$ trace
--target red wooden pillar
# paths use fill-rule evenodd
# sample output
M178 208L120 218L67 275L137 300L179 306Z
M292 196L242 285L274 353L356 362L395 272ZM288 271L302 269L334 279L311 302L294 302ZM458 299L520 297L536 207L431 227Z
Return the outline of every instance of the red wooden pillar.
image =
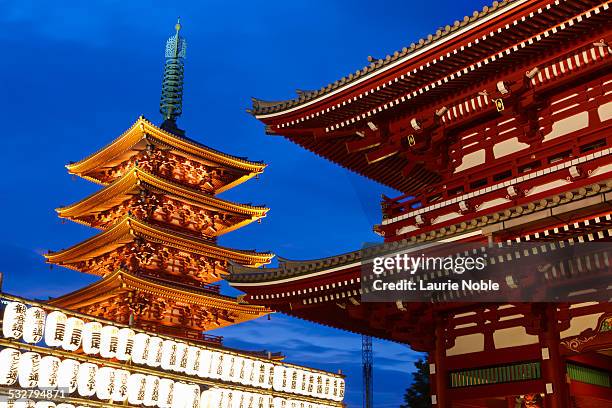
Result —
M560 353L560 339L557 320L558 320L556 306L555 304L548 304L545 309L545 315L543 321L544 329L540 336L540 343L542 347L542 376L545 386L545 408L565 408L569 406L569 394L568 385L566 379L566 365L564 359Z
M448 373L446 367L446 348L445 327L444 320L436 319L435 336L435 347L433 353L429 354L430 370L430 384L432 400L432 406L439 408L450 408L451 406L448 389Z

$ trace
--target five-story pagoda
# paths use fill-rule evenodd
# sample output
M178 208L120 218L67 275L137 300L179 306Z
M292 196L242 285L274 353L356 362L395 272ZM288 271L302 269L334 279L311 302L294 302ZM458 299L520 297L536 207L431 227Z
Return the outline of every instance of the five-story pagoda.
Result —
M219 152L187 138L175 122L182 112L183 72L186 42L179 34L181 26L177 22L176 33L166 43L166 59L160 108L164 121L159 127L141 117L124 133L107 146L78 162L67 165L69 173L103 185L103 189L76 203L56 210L60 217L100 229L100 233L72 247L45 255L48 262L103 277L93 284L50 301L54 305L161 333L194 340L211 341L214 337L201 335L205 331L260 317L269 311L264 307L241 304L234 298L221 295L215 282L223 279L230 263L254 267L269 263L274 254L225 248L217 244L217 237L266 216L268 209L264 207L238 204L218 198L216 194L229 189L261 173L266 165Z

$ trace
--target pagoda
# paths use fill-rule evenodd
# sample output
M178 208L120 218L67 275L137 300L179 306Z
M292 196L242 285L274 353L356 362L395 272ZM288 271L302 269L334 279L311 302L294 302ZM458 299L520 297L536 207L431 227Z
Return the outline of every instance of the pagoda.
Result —
M101 230L98 234L69 248L44 255L49 263L100 276L101 280L79 290L51 300L50 304L137 327L154 332L197 341L213 341L217 337L202 335L205 331L256 318L269 313L266 307L241 304L236 298L220 294L219 286L214 284L226 275L230 263L251 267L258 267L269 263L274 254L227 248L218 245L217 237L267 216L268 207L232 203L215 196L263 172L265 164L236 157L217 151L187 138L176 122L182 111L183 76L186 41L179 33L182 25L176 24L176 33L167 40L160 112L164 120L160 127L140 116L128 130L107 146L78 162L67 165L69 173L102 185L102 189L74 204L57 209L59 216Z

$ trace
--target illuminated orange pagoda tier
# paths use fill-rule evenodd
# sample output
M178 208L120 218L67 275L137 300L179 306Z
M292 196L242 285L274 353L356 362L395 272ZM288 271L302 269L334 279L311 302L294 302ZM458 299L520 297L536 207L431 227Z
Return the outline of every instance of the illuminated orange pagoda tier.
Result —
M217 237L267 216L268 208L230 202L215 196L263 172L265 165L219 152L189 139L175 124L181 109L182 84L180 90L174 85L172 75L165 75L162 111L165 120L160 128L141 117L124 133L107 146L78 162L67 165L69 173L102 185L102 189L74 204L57 209L59 216L101 230L97 235L67 249L46 254L49 263L100 276L101 280L89 286L50 301L53 305L172 336L202 341L217 341L217 336L202 336L204 331L238 323L268 314L268 308L238 303L237 299L220 294L219 286L214 284L226 275L230 263L251 267L259 267L269 263L274 254L226 248L217 243Z
M251 113L266 126L266 133L281 137L357 173L399 191L397 198L383 197L381 222L373 228L385 241L378 247L315 260L280 260L279 267L262 270L235 266L229 279L233 286L247 293L243 300L336 328L403 343L429 354L431 404L435 407L564 408L612 407L612 309L610 287L610 243L612 239L612 13L608 0L502 0L441 28L410 46L382 58L369 57L369 65L317 90L299 92L296 98L275 103L254 99ZM534 292L556 285L568 295L558 302L503 301L493 302L463 301L460 293L447 302L432 303L413 301L364 302L364 281L372 278L371 269L376 252L416 253L451 242L495 247L509 243L541 243L562 246L587 243L607 248L605 258L574 258L549 270L527 265L517 269L518 256L507 259L505 287L517 291ZM573 292L566 278L576 277L585 269L602 269L606 287ZM417 277L436 279L432 274Z

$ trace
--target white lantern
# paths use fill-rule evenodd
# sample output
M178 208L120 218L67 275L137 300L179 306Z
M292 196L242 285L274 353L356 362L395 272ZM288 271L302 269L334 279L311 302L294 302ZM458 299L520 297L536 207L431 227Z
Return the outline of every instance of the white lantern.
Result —
M59 368L58 375L58 388L65 390L67 394L75 392L77 388L78 384L78 376L80 364L76 361L71 359L66 359L61 361Z
M83 397L89 397L94 395L96 391L96 376L98 368L95 364L89 363L81 363L78 370L77 385L77 390L79 395Z
M114 384L111 399L115 402L122 402L127 399L128 391L128 379L130 375L129 371L123 370L115 370Z
M230 370L229 377L230 381L237 383L241 382L241 373L243 373L243 357L233 356L231 360L232 364Z
M23 304L18 302L9 302L5 307L4 311L2 328L3 336L6 338L20 339L23 334L25 316L27 307Z
M232 368L234 367L235 356L222 353L220 358L221 366L221 373L220 378L224 381L232 381L232 376L233 372Z
M211 354L211 363L210 378L217 379L221 379L223 372L223 366L224 360L227 356L220 352L212 351Z
M98 322L92 321L85 324L83 328L82 339L82 345L84 353L91 355L98 354L100 351L101 335L102 325Z
M118 360L123 361L127 361L131 358L133 350L135 333L132 329L128 328L123 328L118 331L118 343L116 356Z
M286 376L285 367L284 367L280 365L276 365L275 367L274 365L273 378L273 389L277 391L283 391L283 388L284 378L286 383Z
M243 361L243 375L241 379L241 383L244 385L252 385L254 382L255 373L254 372L255 361L253 360L244 358Z
M81 343L81 339L84 326L84 322L82 320L75 317L69 317L66 322L66 329L63 341L62 342L62 348L68 351L76 351L80 347Z
M173 370L175 367L177 359L177 343L171 340L164 340L162 344L162 352L161 365L162 369L167 370Z
M319 373L316 377L316 381L315 396L319 398L321 398L324 396L323 389L324 385L323 384L323 376Z
M220 389L216 388L212 388L206 390L202 392L200 399L200 408L219 408L221 401L221 393ZM253 408L257 408L256 406Z
M56 408L75 408L75 406L71 404L63 403L59 404L58 405L57 403Z
M306 393L306 395L313 396L315 395L315 376L313 373L309 373L308 378Z
M101 331L100 354L103 358L113 358L116 356L118 341L118 334L119 330L117 327L109 325L110 326L104 326Z
M252 381L250 384L257 387L261 387L262 382L263 383L265 375L265 368L263 368L263 364L260 360L255 360L253 363L252 376Z
M163 341L160 337L151 336L149 342L149 350L148 355L147 364L152 367L159 367L161 364L163 353L163 349L162 347Z
M211 373L213 360L212 359L213 355L211 351L206 349L201 349L200 356L200 368L198 372L198 376L204 378L212 378Z
M61 346L65 335L66 324L67 320L67 316L63 313L59 311L53 311L47 315L45 327L45 332L44 336L45 342L49 347L57 347Z
M170 379L166 378L162 378L159 385L158 406L161 408L172 408L172 401L174 386L175 382Z
M201 364L201 358L202 350L198 347L192 346L188 346L186 356L187 363L186 364L185 373L189 375L196 375L199 373Z
M141 405L144 401L145 395L146 377L142 374L131 374L128 379L128 403L135 405Z
M183 382L175 382L172 392L172 403L171 408L185 408L186 404L187 393L186 386L187 384Z
M57 405L53 402L49 401L37 401L35 404L35 408L55 408L56 406Z
M302 395L307 395L308 382L309 374L307 371L301 369L300 374L300 378L299 382L300 386L298 389L298 393Z
M30 307L25 313L23 333L23 339L26 343L35 344L41 341L43 337L45 323L46 313L42 308L38 307Z
M27 352L22 354L19 360L18 377L18 383L21 388L30 388L38 386L40 364L41 356L37 353L31 352Z
M331 377L327 376L324 376L324 387L323 392L324 398L329 399L331 398Z
M158 404L160 387L160 378L156 376L147 375L145 379L145 390L144 405L150 407L154 406Z
M132 357L132 361L137 364L146 364L148 357L150 345L150 336L144 333L138 333L134 335L133 342Z
M11 348L5 348L0 351L0 385L4 386L13 385L16 381L18 376L19 364L21 354L18 350Z
M183 387L183 391L185 395L185 399L182 407L187 408L199 408L200 398L200 389L198 385L192 384L185 384Z
M339 379L339 386L338 397L338 401L342 401L344 397L345 389L345 380L343 379Z
M180 342L176 342L176 359L175 364L172 370L179 372L185 372L187 367L188 359L188 348L187 344Z
M269 363L264 363L265 373L264 384L261 385L263 388L270 389L272 388L274 380L274 371L275 367L273 364Z
M112 399L115 383L115 370L110 367L100 367L97 371L96 375L95 386L95 393L97 398L103 401L108 401Z
M44 389L52 389L58 386L59 367L61 362L59 358L52 356L45 356L41 358L40 365L40 370L38 387Z

